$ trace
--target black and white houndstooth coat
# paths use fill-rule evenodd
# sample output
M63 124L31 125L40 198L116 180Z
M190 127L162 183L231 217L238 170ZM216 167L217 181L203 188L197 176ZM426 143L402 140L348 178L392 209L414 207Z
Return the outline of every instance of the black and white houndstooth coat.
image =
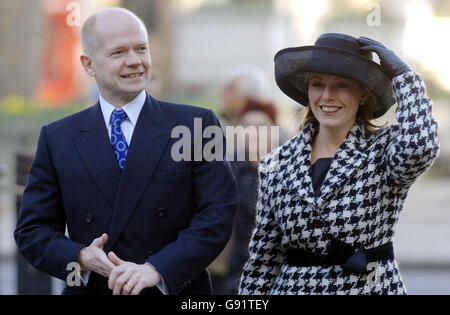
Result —
M398 106L396 113L398 123L384 128L374 135L367 135L361 125L355 124L334 157L322 186L320 195L315 197L312 186L310 159L313 127L309 124L296 136L264 158L259 166L260 180L256 226L250 245L250 257L244 268L240 286L240 294L407 294L395 260L379 262L378 279L369 281L367 274L350 273L339 266L325 266L297 267L286 264L286 249L297 248L326 256L331 236L357 248L363 246L367 249L377 247L393 240L396 225L410 186L430 165L438 154L437 124L432 117L432 103L426 94L425 86L419 74L409 71L392 79Z

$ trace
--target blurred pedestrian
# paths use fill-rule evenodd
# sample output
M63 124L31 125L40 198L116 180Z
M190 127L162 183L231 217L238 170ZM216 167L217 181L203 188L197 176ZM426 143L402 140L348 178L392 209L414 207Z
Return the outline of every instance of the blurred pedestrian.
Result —
M242 64L231 67L224 76L219 93L221 103L219 119L222 127L232 126L236 126L242 116L243 111L247 108L249 102L261 104L267 102L267 98L269 85L268 79L263 70L256 66L248 64ZM230 259L231 240L219 256L208 268L211 273L214 292L216 294L222 294L227 293L228 264ZM227 158L231 160L235 158L238 149L236 141L230 142L231 139L227 138Z
M242 115L244 109L247 105L249 101L267 101L268 97L269 82L264 72L258 67L247 64L243 64L232 67L228 70L223 81L219 95L221 99L221 107L220 112L223 123L223 125L235 125Z
M238 189L239 200L237 212L235 218L231 243L231 248L228 262L227 273L227 277L225 287L225 293L231 295L238 294L239 282L244 264L249 259L248 247L253 229L255 228L256 208L257 193L258 187L258 167L260 159L266 154L272 150L271 129L275 124L274 118L276 112L272 111L269 106L264 106L266 111L260 109L244 110L243 116L238 122L245 130L241 137L248 137L244 149L245 160L238 160L237 158L230 162L236 181ZM251 108L257 107L252 104ZM266 141L264 145L259 145Z
M437 124L432 116L432 102L427 96L425 86L420 75L412 71L398 56L378 42L364 37L356 38L343 34L330 33L321 35L313 46L282 49L275 57L275 74L277 83L281 90L299 103L307 105L305 117L299 134L264 158L259 166L260 184L258 203L257 225L250 244L250 259L245 265L240 287L240 294L407 294L393 252L393 238L399 217L409 189L415 181L432 163L439 151ZM398 123L384 127L378 126L374 120L385 113L396 101L398 105L396 112ZM380 57L380 65L372 61L372 51Z
M225 75L219 95L221 100L220 118L222 126L242 126L244 116L256 118L255 122L270 121L268 127L277 125L278 110L269 97L269 81L263 70L256 66L248 64L241 64L230 68ZM232 239L221 254L209 268L212 274L214 288L216 293L223 294L232 294L237 293L238 279L242 270L242 260L247 260L248 240L245 232L251 233L254 220L244 214L251 211L254 217L255 206L249 207L248 193L244 192L239 200L241 204L238 208L238 212L244 212L235 223L235 230L238 234L233 233ZM243 138L237 141L227 138L227 156L230 160L237 183L242 189L246 184L239 183L241 176L235 172L252 174L257 167L258 161L248 161L249 152L244 148L237 147L241 143L246 143ZM269 139L268 149L273 143L280 144L287 140L287 134L284 129L278 126L278 133L270 136L279 138ZM246 157L244 161L237 161L242 152ZM252 187L248 187L249 191L256 191L257 181ZM246 247L245 251L237 250ZM250 110L254 113L246 115ZM252 144L249 149L256 148ZM244 183L249 183L244 177Z

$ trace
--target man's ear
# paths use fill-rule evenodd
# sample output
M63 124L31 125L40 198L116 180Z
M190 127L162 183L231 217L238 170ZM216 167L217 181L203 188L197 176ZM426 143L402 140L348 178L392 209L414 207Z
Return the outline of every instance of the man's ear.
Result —
M80 60L83 67L88 75L92 77L95 77L95 70L93 66L93 62L91 57L83 54L83 55L80 56Z

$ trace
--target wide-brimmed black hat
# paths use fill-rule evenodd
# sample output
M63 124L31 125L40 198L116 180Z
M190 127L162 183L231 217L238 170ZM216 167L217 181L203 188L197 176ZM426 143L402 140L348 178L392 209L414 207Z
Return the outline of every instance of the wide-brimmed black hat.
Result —
M317 40L313 46L306 46L287 48L280 51L275 55L275 79L280 89L291 98L303 105L309 104L305 75L310 72L336 75L357 81L363 84L369 88L373 94L375 99L372 110L375 119L380 117L395 103L395 99L392 87L391 79L384 73L380 65L373 61L371 53L363 52L360 48L357 38L348 35L335 33L327 33L321 35Z

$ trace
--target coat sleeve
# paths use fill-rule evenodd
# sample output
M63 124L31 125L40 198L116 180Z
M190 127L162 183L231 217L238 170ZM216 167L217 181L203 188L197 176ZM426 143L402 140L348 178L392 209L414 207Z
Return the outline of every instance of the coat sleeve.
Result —
M279 272L281 265L286 258L280 247L282 236L282 232L274 217L273 211L270 206L269 199L268 174L262 170L263 162L260 166L260 185L258 194L256 227L253 233L249 247L250 257L244 267L241 279L239 294L246 295L267 295L272 287L275 278Z
M67 271L68 264L78 261L79 252L86 245L69 240L65 235L66 220L63 208L59 186L47 143L45 126L41 131L36 154L29 173L27 185L23 195L22 203L14 236L20 252L32 266L64 281L71 270Z
M170 294L179 294L199 277L224 248L230 238L238 199L236 184L229 163L225 158L225 149L221 159L210 159L210 161L205 157L200 161L194 162L192 166L192 191L194 208L193 215L187 228L179 232L176 240L168 244L154 255L146 260L159 271L166 284ZM204 120L204 128L216 126L215 130L220 131L220 136L223 140L223 148L225 148L225 140L220 124L214 114L210 110Z
M439 153L439 144L437 134L437 124L432 115L432 101L427 97L425 85L419 74L409 71L398 76L393 79L393 86L398 105L396 112L398 124L394 126L397 131L395 138L390 142L388 147L385 161L387 169L388 178L401 185L411 185L432 163Z

